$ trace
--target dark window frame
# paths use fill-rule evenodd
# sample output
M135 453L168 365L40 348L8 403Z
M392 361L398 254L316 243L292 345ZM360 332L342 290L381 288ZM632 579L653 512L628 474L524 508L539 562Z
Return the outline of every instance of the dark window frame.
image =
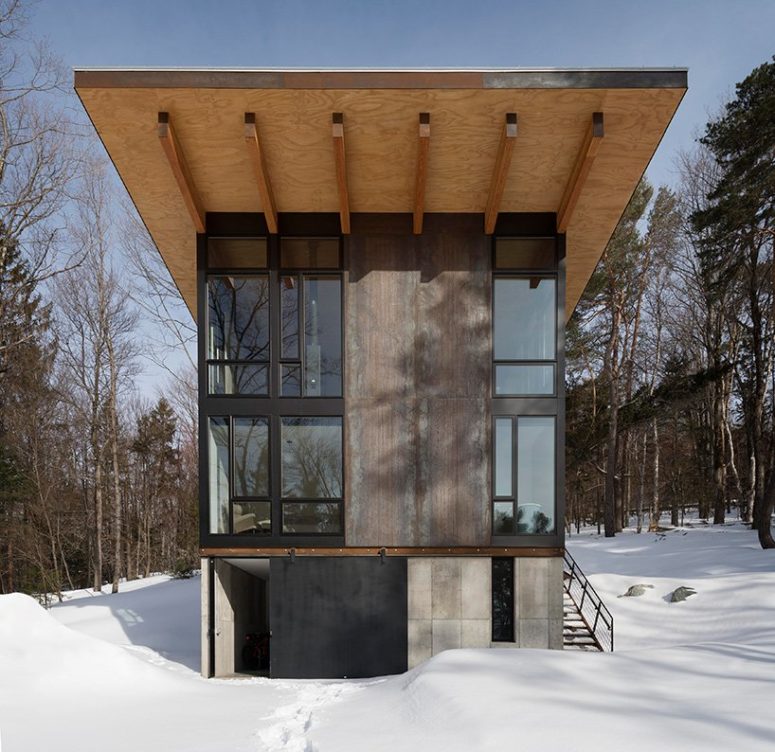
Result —
M344 278L343 271L319 270L292 270L281 267L278 272L278 285L282 285L282 279L286 277L296 277L299 282L297 301L298 345L298 358L283 358L281 342L277 350L277 392L280 399L295 399L316 400L343 399L345 377L344 370ZM311 276L340 280L340 350L342 354L341 363L341 387L339 396L315 395L304 395L306 355L305 338L306 334L305 287L305 279ZM282 367L298 366L300 370L300 395L282 396ZM282 335L282 307L278 313L280 322L280 340Z
M272 292L271 288L272 282L269 267L232 269L208 267L205 274L205 319L203 325L206 357L202 366L206 372L207 392L209 396L228 398L234 397L264 399L270 396L271 392L273 346L271 333L272 329ZM268 358L262 360L254 359L249 360L241 359L215 359L207 357L210 333L209 320L210 309L209 302L209 284L211 279L228 276L239 277L267 277L269 287L269 316ZM210 367L219 365L226 366L259 366L264 367L268 370L267 394L241 393L220 394L210 391ZM247 240L252 238L238 238Z
M519 412L518 414L512 413L499 413L495 407L492 416L492 454L493 458L492 467L492 492L491 496L492 512L492 532L493 540L500 540L517 538L521 540L528 538L535 541L548 540L557 535L560 522L558 514L558 493L557 466L560 442L559 425L559 419L557 414ZM519 444L519 421L523 418L552 418L554 425L554 456L553 460L554 470L554 531L547 533L519 533L517 527L520 501L519 496L519 464L518 460ZM499 419L507 419L511 421L511 496L496 496L496 465L495 458L496 426ZM495 533L495 503L512 503L513 532L509 534Z
M225 547L232 548L304 546L339 547L345 543L344 527L346 496L346 478L343 466L341 499L330 500L339 504L341 533L283 533L280 474L281 430L281 417L337 417L342 419L341 435L343 465L347 428L344 416L344 397L280 397L280 339L281 333L280 278L283 271L295 274L330 275L340 278L342 363L342 394L345 382L344 334L346 285L343 238L332 233L287 232L288 237L338 238L340 251L340 269L280 269L280 236L268 234L260 218L255 215L212 215L219 230L212 237L242 239L262 238L267 242L267 266L233 269L207 268L207 234L197 235L197 315L199 323L198 359L199 367L199 418L201 427L199 441L200 469L200 545L204 547ZM270 367L268 395L231 394L225 395L209 393L207 358L207 275L229 273L236 275L269 274L270 290ZM232 489L229 485L229 533L211 533L209 514L208 421L210 417L262 417L269 418L271 518L271 535L233 533ZM238 499L237 502L266 501L266 498ZM320 215L325 227L326 215ZM230 442L233 433L230 421ZM253 364L266 361L248 361Z
M495 339L495 288L497 280L512 279L524 280L537 277L541 279L551 279L555 282L554 299L555 312L558 311L560 287L557 270L548 271L537 271L531 274L524 271L501 270L493 271L491 283L492 316L491 331L493 345L491 383L492 394L494 398L556 398L558 394L558 383L559 379L557 330L559 326L559 322L555 313L555 355L553 359L496 359L494 349ZM511 365L552 365L554 370L553 388L551 393L496 393L497 366L509 366Z
M490 406L491 419L490 426L490 483L491 545L520 547L551 547L564 545L565 494L564 489L565 460L563 439L565 430L564 376L565 290L565 234L555 235L555 267L547 269L495 268L495 249L498 238L529 239L553 237L542 233L519 234L512 231L493 236L491 248L491 311L490 336L493 343ZM544 361L494 361L494 295L495 279L502 277L528 278L532 276L551 276L555 278L556 312L555 359ZM517 466L517 420L519 416L555 417L555 501L554 505L555 529L552 534L516 533L518 503ZM496 418L513 418L512 453L514 534L496 534L494 530L495 503L511 500L495 497L495 442ZM529 364L534 362L554 365L555 375L554 394L527 395L502 395L495 392L495 364Z

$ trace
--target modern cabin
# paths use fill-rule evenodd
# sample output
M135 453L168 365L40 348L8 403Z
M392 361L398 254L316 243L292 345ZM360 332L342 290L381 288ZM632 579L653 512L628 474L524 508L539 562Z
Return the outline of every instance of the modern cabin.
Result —
M685 69L631 70L304 71L300 70L77 70L76 90L198 326L202 591L202 674L209 677L258 672L275 677L361 677L402 672L443 650L464 647L562 648L564 517L564 327L687 87Z

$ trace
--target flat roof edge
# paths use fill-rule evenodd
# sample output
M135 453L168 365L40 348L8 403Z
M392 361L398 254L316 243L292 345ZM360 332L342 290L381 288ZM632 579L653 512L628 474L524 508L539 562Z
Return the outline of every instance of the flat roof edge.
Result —
M493 69L446 70L440 69L406 70L352 69L351 70L197 69L95 69L74 69L74 84L76 89L99 88L204 88L227 89L446 89L562 89L566 88L589 89L687 88L689 71L685 68L571 69L529 69L507 70Z

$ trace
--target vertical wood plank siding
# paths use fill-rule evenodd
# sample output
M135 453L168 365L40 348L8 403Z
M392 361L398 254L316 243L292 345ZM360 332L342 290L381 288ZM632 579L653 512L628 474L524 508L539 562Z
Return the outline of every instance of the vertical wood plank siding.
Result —
M354 215L352 234L346 241L346 378L345 391L347 427L346 478L346 544L352 546L488 545L490 538L489 386L491 378L490 240L482 232L481 215L427 215L423 234L415 237L405 217L385 215Z

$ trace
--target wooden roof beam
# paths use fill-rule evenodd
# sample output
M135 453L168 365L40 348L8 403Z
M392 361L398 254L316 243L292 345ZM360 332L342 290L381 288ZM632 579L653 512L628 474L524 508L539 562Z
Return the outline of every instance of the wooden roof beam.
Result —
M505 117L505 123L502 131L485 212L485 233L491 235L494 231L511 162L513 148L517 134L517 113L507 113Z
M557 213L557 232L562 234L566 232L582 190L584 184L587 178L604 135L604 116L602 112L595 112L589 125L582 146L572 173L567 185Z
M257 183L263 212L269 233L276 234L278 230L277 212L264 154L260 142L257 129L255 113L244 113L244 137L248 153Z
M422 233L424 213L424 209L428 159L430 140L430 113L419 113L418 150L415 187L413 223L413 233L418 235Z
M205 214L202 203L197 193L182 150L175 134L168 112L158 112L158 136L184 201L187 210L191 218L197 233L205 233Z
M346 165L344 135L343 113L332 113L332 130L338 195L339 199L341 230L342 234L350 234L350 221L349 198L346 171Z

